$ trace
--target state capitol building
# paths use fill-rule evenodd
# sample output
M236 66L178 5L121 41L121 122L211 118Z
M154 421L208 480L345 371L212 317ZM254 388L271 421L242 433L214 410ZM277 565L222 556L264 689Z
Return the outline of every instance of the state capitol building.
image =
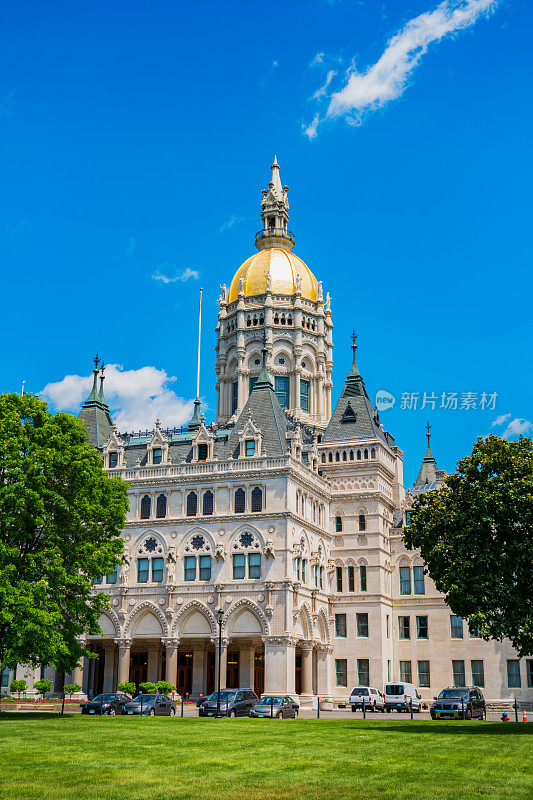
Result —
M96 588L110 596L110 611L100 618L102 635L85 642L100 658L86 661L71 677L88 693L111 692L123 681L169 680L181 694L202 695L215 689L218 642L217 608L223 609L221 672L223 686L298 695L302 706L315 707L317 700L346 701L352 688L362 683L382 689L387 680L414 682L425 701L449 685L480 685L486 698L533 698L533 660L519 659L509 642L484 642L460 617L454 616L430 578L418 553L405 549L402 534L413 498L418 492L436 490L445 477L431 452L429 431L427 449L414 487L406 492L403 482L403 450L384 428L371 401L356 359L356 345L340 351L347 378L332 394L333 328L330 298L307 265L293 251L294 237L289 228L288 197L275 159L261 202L262 227L254 239L257 252L247 259L221 291L216 329L217 422L208 425L196 397L193 419L183 428L164 429L157 421L152 431L121 434L113 423L104 395L103 378L95 365L93 388L79 413L110 474L120 476L128 485L130 504L124 533L125 561Z

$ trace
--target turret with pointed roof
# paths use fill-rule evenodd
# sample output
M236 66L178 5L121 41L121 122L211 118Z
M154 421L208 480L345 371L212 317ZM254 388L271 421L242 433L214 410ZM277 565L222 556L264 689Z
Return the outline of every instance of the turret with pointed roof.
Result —
M278 399L268 372L266 361L267 351L265 342L263 342L262 355L262 368L257 380L228 440L226 450L227 456L233 458L238 457L240 445L240 434L243 427L250 419L261 431L261 454L269 456L285 456L288 448L287 441L288 419Z
M288 191L288 186L282 187L279 171L279 166L275 155L271 168L271 178L267 189L262 191L261 210L261 216L263 227L256 235L255 243L258 250L275 247L291 251L294 245L294 236L288 229L289 212Z
M428 419L426 427L427 447L425 455L417 478L414 484L414 488L421 488L432 484L432 488L443 481L447 474L443 471L438 469L438 466L432 452L430 443L431 435L431 426Z
M379 438L388 442L393 440L384 431L380 425L378 412L374 408L367 393L364 381L358 369L356 358L357 347L356 342L357 336L354 331L352 335L352 364L339 399L321 441L327 443L357 439L372 439Z
M100 388L98 391L98 380L99 370L98 366L100 361L98 353L93 360L95 366L93 372L93 386L77 417L84 422L87 432L89 440L98 448L102 448L108 440L112 430L112 421L108 406L105 399L103 387L105 366L103 359L101 363L100 384Z

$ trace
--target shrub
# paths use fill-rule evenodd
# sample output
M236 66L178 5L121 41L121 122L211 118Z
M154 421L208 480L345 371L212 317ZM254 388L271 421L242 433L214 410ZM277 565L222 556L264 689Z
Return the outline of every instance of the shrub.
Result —
M158 692L165 694L170 694L176 691L176 687L167 681L161 680L156 683L156 688Z
M10 690L12 693L17 692L19 699L22 692L25 692L28 686L27 681L23 679L13 679L10 684Z
M134 682L126 681L119 684L117 690L123 692L132 696L136 693L136 685Z
M79 684L75 683L71 683L73 684L68 684L64 686L64 692L70 696L71 699L72 694L81 691L82 687Z
M156 684L152 682L144 682L139 685L143 693L148 694L155 693L157 690Z
M52 687L52 683L53 683L51 679L40 679L34 683L34 688L38 693L42 695L43 699L46 693L51 691Z

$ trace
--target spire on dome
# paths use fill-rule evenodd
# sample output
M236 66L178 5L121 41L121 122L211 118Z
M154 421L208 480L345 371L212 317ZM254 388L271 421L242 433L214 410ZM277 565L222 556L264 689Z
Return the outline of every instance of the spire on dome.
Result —
M103 405L107 406L105 399L103 386L105 378L104 372L106 366L103 359L100 366L100 389L98 395L98 399Z
M258 391L262 389L269 389L274 391L274 387L270 379L266 362L267 355L266 340L266 333L263 337L262 358L262 368L254 385L252 391Z
M258 250L275 247L291 251L294 245L294 236L288 229L289 209L288 196L288 187L281 184L279 165L275 155L271 168L271 177L267 189L262 190L261 215L263 225L262 230L256 234L255 243Z

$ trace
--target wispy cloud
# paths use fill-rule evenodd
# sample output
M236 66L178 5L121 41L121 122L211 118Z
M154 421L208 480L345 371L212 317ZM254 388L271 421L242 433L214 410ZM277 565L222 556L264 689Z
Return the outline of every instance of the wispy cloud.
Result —
M152 274L152 278L165 284L188 281L190 279L198 280L199 276L199 271L191 269L188 266L182 273L171 277L163 273L159 270L157 270Z
M323 63L325 57L325 53L323 52L317 52L316 54L309 64L309 67L313 67Z
M237 215L231 215L229 219L220 226L219 232L225 232L231 229L237 225L244 221L245 218Z
M305 126L304 124L302 127L304 132L308 137L310 139L314 139L317 135L317 130L319 123L320 119L319 118L319 114L317 113L309 125Z
M382 55L375 64L360 72L353 64L345 73L345 85L338 91L331 94L325 116L318 121L344 116L353 124L361 124L364 114L376 110L402 95L412 74L431 44L440 41L451 34L470 27L482 16L489 14L496 8L501 0L444 0L432 11L426 12L409 21L388 43ZM313 122L303 130L310 139L316 136L317 125Z
M334 76L337 74L335 70L329 70L327 74L326 79L323 85L312 95L312 99L317 100L326 94L326 91L330 84Z
M193 400L185 400L169 386L178 379L167 374L165 370L150 366L145 366L135 370L125 370L120 364L113 364L106 367L104 388L106 399L119 430L128 431L150 428L158 417L164 426L180 426L191 418L193 410ZM92 376L67 375L61 381L47 384L40 393L43 398L58 410L78 412L80 406L86 398L92 385Z
M527 419L514 418L507 426L502 435L503 438L509 438L511 437L530 433L533 429L533 423Z
M503 425L511 416L511 415L512 414L509 413L498 416L492 423L492 427Z

